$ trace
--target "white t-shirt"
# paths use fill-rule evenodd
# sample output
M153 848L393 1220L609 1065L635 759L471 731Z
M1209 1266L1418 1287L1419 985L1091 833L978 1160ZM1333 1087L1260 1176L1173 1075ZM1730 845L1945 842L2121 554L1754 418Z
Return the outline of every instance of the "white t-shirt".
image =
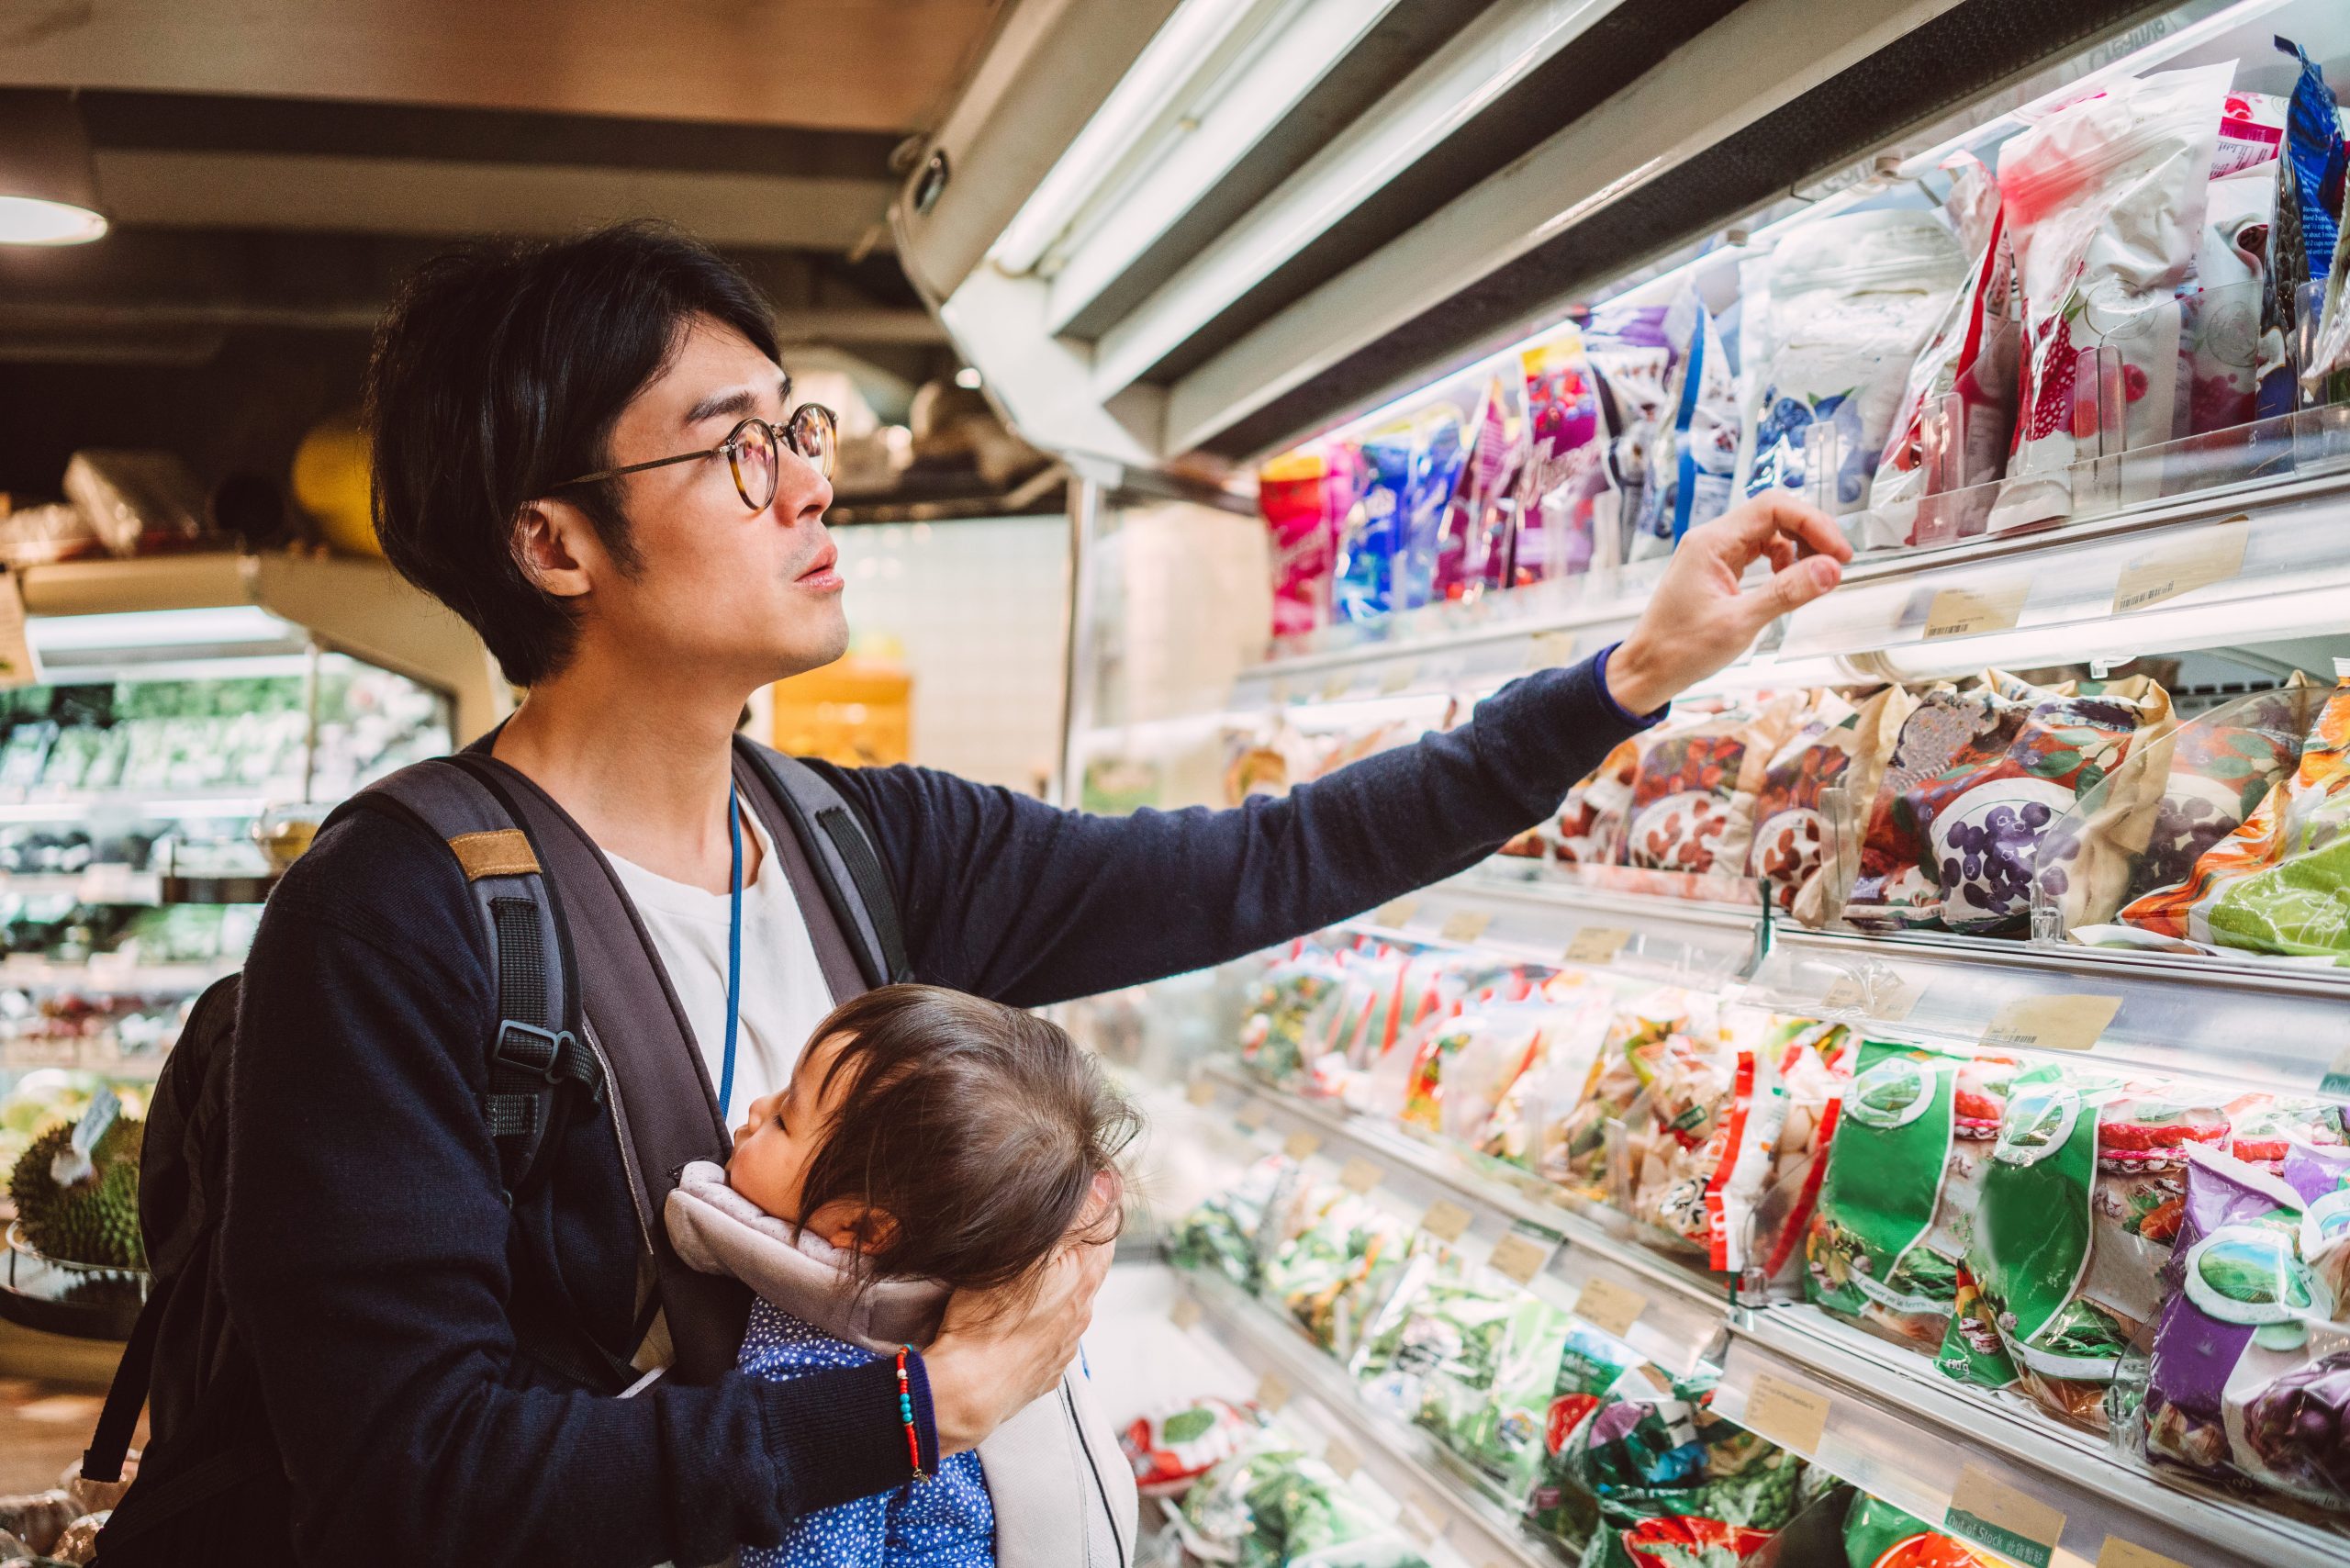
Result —
M751 1102L786 1085L810 1035L834 1005L803 918L771 838L755 812L743 815L761 851L755 876L744 889L740 1025L733 1095L724 1111L729 1129L739 1124ZM713 1092L722 1081L725 1032L730 898L659 876L608 852L607 856L641 915L703 1055Z

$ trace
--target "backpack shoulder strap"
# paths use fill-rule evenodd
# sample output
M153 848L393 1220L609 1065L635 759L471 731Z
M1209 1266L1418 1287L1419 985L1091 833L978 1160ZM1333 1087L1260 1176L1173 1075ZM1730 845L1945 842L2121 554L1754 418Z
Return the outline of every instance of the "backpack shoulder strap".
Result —
M400 770L352 798L333 814L365 808L405 817L446 843L467 881L493 949L499 1020L489 1043L489 1081L482 1110L500 1155L502 1175L509 1196L520 1194L543 1176L561 1110L557 1092L570 1083L595 1107L603 1104L607 1087L599 1061L578 1036L579 991L560 912L531 834L493 791L461 763L435 758Z
M736 748L792 823L833 914L850 941L867 986L909 981L912 977L894 895L868 826L853 804L815 769L774 749L737 736Z

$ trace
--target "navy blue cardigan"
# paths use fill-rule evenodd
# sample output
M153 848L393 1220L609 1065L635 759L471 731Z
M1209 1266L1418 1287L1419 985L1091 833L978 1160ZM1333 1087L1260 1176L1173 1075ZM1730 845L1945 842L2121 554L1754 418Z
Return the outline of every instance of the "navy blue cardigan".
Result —
M509 1214L480 1109L495 986L476 913L453 857L417 829L376 813L354 813L318 838L272 898L249 961L232 1086L223 1265L232 1319L259 1369L260 1393L294 1490L296 1547L305 1561L342 1565L456 1562L610 1568L715 1562L739 1544L772 1544L798 1514L901 1484L910 1469L887 1363L776 1384L732 1373L709 1387L658 1386L632 1400L597 1396L518 1351L513 1325L533 1286L512 1249L556 1259L569 1315L625 1356L637 1286L637 1223L608 1127L576 1117L543 1200ZM1480 706L1472 724L1357 763L1279 801L1107 818L1061 812L1017 793L912 767L829 771L875 828L919 979L1032 1006L1209 966L1316 928L1466 868L1557 808L1568 786L1640 725L1607 698L1598 660L1520 679Z

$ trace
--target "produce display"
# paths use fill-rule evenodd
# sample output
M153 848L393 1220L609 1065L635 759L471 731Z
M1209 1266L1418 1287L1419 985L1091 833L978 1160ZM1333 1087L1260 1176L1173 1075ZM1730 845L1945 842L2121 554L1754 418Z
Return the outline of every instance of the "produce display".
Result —
M1364 434L1316 442L1268 465L1259 488L1275 557L1277 635L1596 572L1662 554L1734 498L1779 487L1802 492L1836 517L1861 548L1909 549L2075 516L2090 505L2086 465L2101 457L2244 428L2269 469L2291 469L2293 432L2254 422L2350 397L2350 306L2335 259L2344 225L2344 120L2326 77L2350 69L2277 39L2299 77L2290 95L2241 90L2239 76L2278 77L2271 57L2157 72L2034 107L2025 122L1869 199L1698 258L1691 266L1581 311L1557 329ZM2206 453L2179 448L2125 475L2125 503L2199 481Z
M9 1171L8 1192L24 1239L41 1254L59 1260L111 1268L141 1269L145 1260L138 1214L140 1148L144 1125L135 1118L111 1115L93 1146L84 1147L84 1124L55 1126L35 1137Z

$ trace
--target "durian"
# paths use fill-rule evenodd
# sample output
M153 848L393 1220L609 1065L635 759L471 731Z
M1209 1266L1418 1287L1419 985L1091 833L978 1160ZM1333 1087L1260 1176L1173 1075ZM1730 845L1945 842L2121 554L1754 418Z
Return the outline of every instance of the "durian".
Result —
M123 1115L116 1119L92 1153L93 1173L86 1180L61 1186L51 1167L70 1145L73 1128L61 1124L41 1134L17 1160L9 1177L9 1190L26 1241L44 1255L61 1260L104 1267L143 1268L146 1262L137 1210L142 1121Z

